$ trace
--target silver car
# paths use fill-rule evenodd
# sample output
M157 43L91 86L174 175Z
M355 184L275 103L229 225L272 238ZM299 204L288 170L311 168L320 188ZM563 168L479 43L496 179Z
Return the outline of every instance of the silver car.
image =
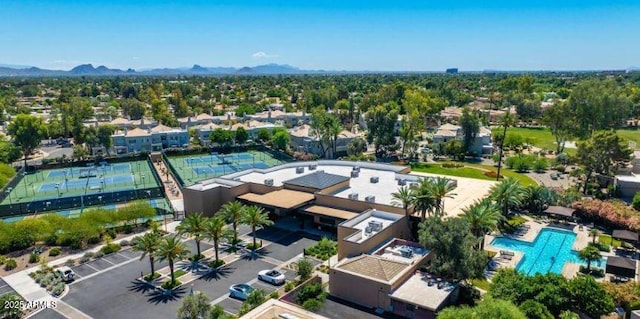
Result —
M263 270L258 273L258 279L272 284L275 285L279 285L284 284L284 283L286 279L284 273L283 275L280 271L273 269L275 270Z
M251 292L255 289L254 288L246 284L237 284L230 286L229 290L230 296L230 297L235 298L241 300L246 300Z

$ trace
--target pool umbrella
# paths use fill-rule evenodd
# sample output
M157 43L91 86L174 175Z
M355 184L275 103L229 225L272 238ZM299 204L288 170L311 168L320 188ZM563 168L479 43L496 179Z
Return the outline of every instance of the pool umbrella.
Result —
M614 230L612 234L613 238L629 242L637 243L639 239L639 236L637 232L635 232L627 230Z
M635 278L636 272L636 261L632 259L623 257L611 256L607 258L606 273L610 273L619 276L630 278Z

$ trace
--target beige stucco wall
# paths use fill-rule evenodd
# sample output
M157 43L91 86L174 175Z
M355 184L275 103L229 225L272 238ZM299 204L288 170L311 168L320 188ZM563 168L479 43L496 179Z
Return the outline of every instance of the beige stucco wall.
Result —
M388 295L391 290L390 286L384 283L357 276L337 269L331 269L329 273L329 288L330 294L341 299L345 300L367 307L374 308L379 307L385 309L389 306L390 302Z
M352 211L361 212L370 209L376 209L382 211L398 214L404 215L405 211L400 207L391 206L377 203L370 203L362 201L348 199L348 198L335 197L331 195L327 194L321 193L316 193L316 197L315 204L320 205L326 206Z

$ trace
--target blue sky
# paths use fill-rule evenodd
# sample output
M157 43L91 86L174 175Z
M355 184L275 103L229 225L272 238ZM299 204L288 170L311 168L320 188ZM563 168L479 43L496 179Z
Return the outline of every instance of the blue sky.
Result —
M457 67L463 70L499 69L504 70L575 70L621 68L640 65L640 0L584 0L476 1L450 0L430 1L408 0L367 1L312 0L142 1L138 0L90 1L0 0L0 63L38 66L65 70L83 62L118 68L182 67L197 64L208 66L249 66L268 63L289 64L307 69L440 71L448 67Z

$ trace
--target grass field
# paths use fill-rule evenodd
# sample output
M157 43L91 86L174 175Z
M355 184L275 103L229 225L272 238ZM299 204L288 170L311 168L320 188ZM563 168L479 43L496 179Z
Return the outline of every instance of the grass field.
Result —
M465 167L455 168L448 168L441 165L445 163L429 164L421 163L422 164L411 166L413 171L436 174L471 178L494 181L496 178L487 176L483 173L490 171L497 172L497 167L472 163L446 162L446 163L457 164L463 164ZM501 175L518 179L524 186L533 185L538 185L535 181L526 175L520 174L510 170L502 168L501 171Z
M181 156L169 157L169 161L176 173L182 180L185 186L189 186L204 180L252 168L266 168L278 165L284 163L268 153L260 151L247 151L249 152L213 155L208 154Z
M132 161L101 166L87 167L72 167L56 169L41 170L23 176L19 183L11 190L10 194L0 204L21 203L49 199L71 197L109 192L158 187L160 186L153 175L151 164L147 161Z
M533 146L543 149L552 150L556 149L555 139L548 128L530 128L510 127L506 133L514 133L530 139ZM631 142L636 143L636 148L640 147L640 130L636 129L621 129L616 131L619 136ZM492 130L492 134L502 134L502 129L496 128ZM576 149L565 148L565 151L570 154L574 154Z

